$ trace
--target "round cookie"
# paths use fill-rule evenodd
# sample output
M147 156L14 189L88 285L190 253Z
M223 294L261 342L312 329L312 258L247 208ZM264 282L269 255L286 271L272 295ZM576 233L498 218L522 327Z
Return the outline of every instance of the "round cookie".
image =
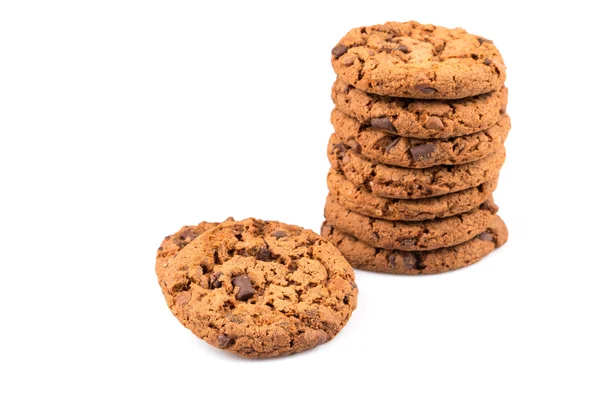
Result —
M407 275L428 274L435 274L455 270L476 263L495 249L500 247L508 240L508 231L500 216L495 216L489 227L478 235L468 241L455 246L430 251L414 252L409 252L376 248L370 246L349 235L344 234L325 221L322 226L321 231L322 236L333 243L342 253L354 268L376 272Z
M456 100L422 100L381 96L367 93L348 84L338 78L335 82L332 89L332 97L337 109L358 120L361 124L370 125L377 129L404 136L425 139L437 139L467 135L482 131L495 125L506 112L508 97L508 90L505 86L499 90L473 97Z
M501 117L497 124L483 131L469 135L445 139L427 140L411 138L390 134L361 124L355 119L350 117L335 108L331 115L331 121L334 127L336 134L344 144L352 148L358 153L374 161L390 165L411 168L426 168L438 165L456 165L475 161L499 149L503 144L510 129L510 119L507 114Z
M503 146L497 151L481 159L470 163L450 166L438 166L422 169L415 169L391 166L374 162L358 154L351 148L343 144L337 135L333 134L329 140L328 157L333 168L342 171L347 179L354 183L357 187L367 190L380 197L408 199L416 199L443 195L478 186L497 177L505 158L505 150Z
M330 194L327 199L324 215L331 225L343 232L353 236L370 246L387 249L393 249L409 251L428 250L452 246L467 241L484 230L490 224L499 208L489 199L476 208L465 213L440 219L421 221L388 221L365 216L345 208Z
M233 221L225 222L197 237L170 259L160 277L169 307L182 323L196 335L214 346L245 357L261 358L285 355L307 350L330 340L343 328L356 306L357 290L352 269L337 249L312 231L273 221L263 221L250 218L239 222Z
M353 183L346 179L342 173L333 169L328 172L327 183L329 190L343 207L361 214L371 217L394 221L400 220L411 221L429 220L435 218L442 218L470 211L482 203L491 196L497 185L497 178L473 188L441 196L419 199L392 199L375 196L370 192L357 187Z
M356 28L348 32L332 50L332 64L335 71L342 79L359 89L371 93L390 96L426 99L458 99L490 92L502 88L506 77L506 68L498 50L490 40L470 34L460 28L452 29L431 25L422 25L413 21L404 23L390 22L380 25Z

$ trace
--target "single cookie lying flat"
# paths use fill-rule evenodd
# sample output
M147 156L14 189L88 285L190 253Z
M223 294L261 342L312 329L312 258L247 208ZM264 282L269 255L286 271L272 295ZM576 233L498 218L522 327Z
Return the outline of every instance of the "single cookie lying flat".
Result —
M169 258L160 277L169 307L192 332L212 345L245 357L260 358L291 354L309 349L332 339L347 322L356 306L357 290L352 269L336 248L311 231L277 222L252 219L225 222L199 236L180 250L173 258Z
M370 125L377 129L404 136L425 139L437 139L467 135L482 131L495 125L506 112L508 96L508 89L504 87L499 90L473 97L456 100L422 100L381 96L367 93L344 82L338 78L332 87L332 99L339 110L356 119L362 124Z
M395 249L408 251L429 250L456 245L468 240L484 230L489 226L498 209L491 199L487 200L478 207L468 212L454 216L438 219L422 221L388 221L365 216L345 208L330 194L327 199L324 214L326 220L333 226L343 232L353 236L371 246L386 249Z
M366 92L398 97L433 99L457 99L487 93L502 88L506 77L506 68L498 50L491 41L468 33L461 28L449 29L432 25L423 25L413 21L404 23L390 22L380 25L351 29L332 50L332 64L335 71L343 80Z
M331 121L337 135L343 143L357 152L374 161L390 165L411 168L426 168L438 165L455 165L476 161L497 150L503 145L510 129L510 118L505 114L497 124L483 131L469 135L445 139L429 140L417 139L394 135L361 124L355 119L350 117L335 108L331 115Z
M342 171L345 176L358 187L367 190L380 197L410 199L416 199L443 195L475 187L496 178L505 159L505 152L504 147L486 157L470 163L450 166L439 166L422 169L415 169L391 166L374 162L360 155L354 150L343 144L337 135L333 134L330 139L329 144L328 158L333 168Z
M321 229L321 235L337 247L354 268L377 272L411 275L440 273L458 269L476 263L495 249L500 247L508 240L508 231L500 216L495 216L489 227L478 235L466 242L455 246L430 251L414 252L408 252L375 248L368 245L351 236L337 230L325 220Z
M393 221L398 220L412 221L427 220L435 218L442 218L470 211L478 206L491 196L497 185L497 178L476 187L441 196L419 199L392 199L375 196L370 192L356 186L351 182L340 172L332 169L328 172L327 183L330 192L336 196L337 200L343 207L367 216Z

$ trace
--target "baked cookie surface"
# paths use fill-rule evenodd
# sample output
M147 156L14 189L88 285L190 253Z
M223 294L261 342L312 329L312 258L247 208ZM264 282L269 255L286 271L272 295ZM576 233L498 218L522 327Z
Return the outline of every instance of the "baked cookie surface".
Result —
M441 196L418 199L394 199L379 197L366 190L357 187L340 172L332 169L328 172L327 183L330 193L334 195L342 206L348 209L370 217L394 221L398 220L411 221L429 220L435 218L442 218L470 211L488 199L497 186L497 178L475 187Z
M490 40L471 34L460 28L450 29L432 25L424 25L411 21L406 23L390 22L380 25L356 28L349 31L332 50L332 67L341 79L359 89L370 93L398 97L429 99L458 99L490 92L501 88L506 78L506 69L499 51Z
M497 248L501 247L508 240L508 232L503 220L496 215L487 229L468 241L455 246L429 251L412 252L393 250L387 250L370 246L359 240L336 229L327 220L322 224L321 235L337 247L354 268L376 272L410 275L425 274L435 274L455 270L477 262Z
M429 250L457 245L470 239L485 230L490 224L499 209L490 198L473 210L454 216L438 219L422 221L388 221L365 216L347 209L340 205L334 196L328 195L324 215L329 224L341 231L352 236L373 247L408 251Z
M302 228L277 222L252 219L240 221L227 221L201 234L178 251L159 252L162 271L158 276L169 307L182 323L196 335L214 346L245 357L262 358L292 354L309 349L332 339L347 322L356 306L357 291L352 268L335 247L313 232Z
M404 136L425 139L433 139L446 138L467 135L482 131L495 125L506 112L508 93L507 87L503 87L499 90L469 98L454 100L422 100L381 96L367 93L344 82L338 78L332 88L332 99L338 109L362 123L393 134L400 134Z
M328 149L328 156L330 163L333 168L343 172L346 178L360 188L371 192L380 197L408 199L416 199L443 195L475 187L496 178L505 159L505 150L503 145L499 150L471 163L448 166L444 165L420 169L397 167L379 163L364 157L344 144L337 135L333 134L330 139Z
M438 165L456 165L475 161L499 149L503 144L510 129L510 118L505 113L495 125L483 131L467 135L443 139L424 140L395 135L360 124L356 119L350 117L335 108L331 115L331 122L334 127L336 134L343 144L350 147L360 154L372 160L385 164L410 168L426 168Z

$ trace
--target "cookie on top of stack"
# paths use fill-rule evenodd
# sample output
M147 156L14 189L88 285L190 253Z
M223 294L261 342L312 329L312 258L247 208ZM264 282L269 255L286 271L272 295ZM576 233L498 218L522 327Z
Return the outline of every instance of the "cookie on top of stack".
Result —
M329 191L321 234L335 244L354 268L400 274L421 274L445 272L473 264L506 242L508 235L505 224L497 214L498 209L492 198L505 157L504 142L510 128L510 119L506 113L507 97L505 66L498 50L491 41L458 28L452 29L412 22L403 23L389 22L382 25L352 29L332 50L332 65L338 77L332 88L332 100L336 104L330 118L335 130L329 141L328 154L331 166L327 179Z

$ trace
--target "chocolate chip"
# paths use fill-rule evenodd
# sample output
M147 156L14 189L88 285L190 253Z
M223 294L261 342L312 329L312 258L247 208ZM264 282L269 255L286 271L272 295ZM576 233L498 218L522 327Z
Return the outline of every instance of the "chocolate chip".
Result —
M350 147L351 148L359 154L362 152L362 148L360 144L354 140L352 139L351 138L348 142L348 144Z
M396 128L393 125L389 118L385 117L381 117L379 118L375 118L371 119L371 125L373 128L383 130L388 132L395 133L397 132Z
M442 120L439 117L435 116L430 116L427 121L426 124L426 128L429 129L441 130L444 129L444 125Z
M219 280L219 279L223 274L220 270L212 275L211 276L209 282L209 287L212 289L219 288L223 285L222 284Z
M218 344L220 348L227 348L235 344L235 340L224 334L222 334L218 336Z
M347 151L347 146L342 143L338 143L332 146L332 151L334 154L338 153L341 155L345 154L346 149Z
M273 237L274 235L276 239L280 239L280 238L288 236L287 235L287 233L283 231L276 231L273 233Z
M342 88L342 92L345 94L348 94L351 88L351 86L350 85L346 85Z
M416 240L414 239L398 239L398 240L403 247L414 247L416 244Z
M160 246L158 249L158 251L162 251L163 250L163 246Z
M192 296L190 292L188 291L184 291L186 292L180 292L175 298L175 302L179 305L184 305L188 303L191 300Z
M483 62L484 64L484 65L488 66L491 65L492 61L487 58L485 58Z
M431 87L428 84L422 83L420 84L415 85L415 90L419 91L424 94L431 94L436 92L437 91L435 88Z
M352 160L352 159L349 154L345 154L341 161L342 165L346 165L350 163Z
M409 48L404 45L400 44L399 44L397 48L397 50L401 51L402 53L407 54L410 52Z
M256 258L257 259L261 261L267 262L272 260L272 256L268 248L263 246L259 248L257 253Z
M255 291L252 285L250 278L246 275L240 275L242 276L237 276L232 279L233 286L239 289L237 294L236 299L240 301L245 301L249 299L254 295Z
M494 43L490 40L486 39L482 37L478 37L477 39L480 45L484 43Z
M231 313L230 313L226 315L226 318L230 321L234 323L239 324L244 322L244 318L241 317L233 314Z
M388 257L388 261L393 268L398 268L398 261L402 260L402 266L407 269L422 269L420 265L418 257L414 254L409 252L404 252L400 253L393 253Z
M337 59L348 51L348 47L343 45L336 45L332 50L332 55Z
M496 214L499 208L498 207L494 202L490 200L486 200L485 202L480 205L480 209L489 211L490 212L493 214Z
M484 231L478 235L479 239L485 241L494 242L494 237L490 232L486 231Z
M380 239L380 235L376 232L372 232L371 236L374 241L378 241Z
M348 56L350 57L346 57L340 62L345 66L350 66L354 64L354 57L352 57Z
M391 150L398 144L401 139L400 137L397 137L389 144L385 147L385 151L386 153L390 153Z
M402 257L403 261L405 267L409 269L421 269L419 264L419 260L415 254L406 252L407 253L402 253Z
M436 150L436 145L433 143L422 143L424 144L417 145L410 148L410 151L414 159L414 160L418 161L424 159L429 159Z

